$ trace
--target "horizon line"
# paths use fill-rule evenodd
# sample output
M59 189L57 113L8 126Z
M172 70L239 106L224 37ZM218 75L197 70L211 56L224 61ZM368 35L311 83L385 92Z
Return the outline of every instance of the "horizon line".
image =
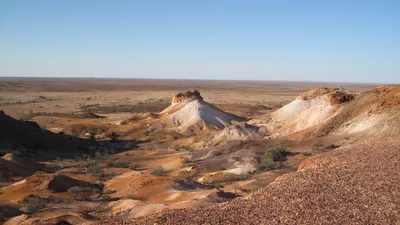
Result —
M284 82L307 83L332 83L355 84L369 84L373 85L377 84L384 85L400 85L400 83L373 82L369 82L339 81L321 81L299 80L263 80L253 79L249 80L243 79L206 79L176 78L145 78L139 77L135 78L131 77L76 77L70 76L48 77L42 77L36 76L32 77L26 76L3 76L5 77L0 76L0 80L13 79L83 79L114 80L112 79L119 80L155 80L178 81L216 81L233 82L237 81L250 82L277 82L275 83Z

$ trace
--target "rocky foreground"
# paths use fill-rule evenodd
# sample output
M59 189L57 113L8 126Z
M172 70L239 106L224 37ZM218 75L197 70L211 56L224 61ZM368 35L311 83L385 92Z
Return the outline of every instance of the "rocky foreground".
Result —
M398 224L400 220L400 141L395 138L366 138L351 145L314 157L304 161L297 172L284 175L267 187L257 192L247 199L237 199L227 203L204 208L192 209L169 210L130 221L115 221L111 218L103 223L110 224L242 224Z

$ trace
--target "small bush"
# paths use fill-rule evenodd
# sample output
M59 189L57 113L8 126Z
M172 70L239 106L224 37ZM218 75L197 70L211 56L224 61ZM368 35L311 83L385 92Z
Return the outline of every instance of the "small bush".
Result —
M96 174L100 172L100 168L97 164L96 162L92 162L87 168L87 173L91 174L93 174L91 175Z
M137 166L135 165L130 165L128 168L131 170L136 170L137 168Z
M111 140L111 142L115 142L113 143L118 142L118 137L117 133L113 132L112 132L110 136Z
M228 182L226 183L238 181L246 180L251 176L248 174L241 174L237 175L239 174L229 173L225 173L222 182Z
M327 146L326 145L325 149L329 149L330 150L335 149L339 147L341 147L334 144L331 144Z
M224 173L222 177L215 178L205 182L212 185L213 185L217 187L221 187L226 183L230 183L238 181L246 180L250 178L252 176L249 174L240 174L228 173Z
M130 166L128 162L122 161L119 161L115 162L115 167L120 168L129 168Z
M101 198L103 202L104 201L111 201L112 199L109 195L105 194L103 194Z
M192 175L190 170L183 170L179 172L178 177L184 179L188 179L192 178Z
M76 200L82 200L86 201L90 200L90 197L94 194L98 193L98 190L93 188L87 187L81 187L75 186L68 189L68 193L72 195Z
M94 175L94 177L98 180L102 181L106 181L114 177L116 175L112 172L100 172Z
M262 157L258 166L260 170L273 170L279 168L281 164L281 162L285 161L290 153L282 146L274 146L266 149Z
M25 211L28 213L33 214L42 209L46 207L45 201L42 199L38 197L32 197L28 199L27 199L25 203L24 204Z
M192 150L192 148L188 146L184 145L177 145L173 146L173 149L177 151L181 151L180 150L184 151L188 151Z
M108 189L104 189L103 192L103 194L110 194L114 192L113 190Z
M52 164L46 164L45 169L45 171L49 173L53 173L61 169L61 166L60 166L56 164L50 163Z
M163 176L165 175L165 171L163 167L162 166L158 166L160 167L155 168L152 172L153 175L158 176Z
M107 166L111 167L115 166L115 164L114 159L110 158L112 159L108 159L107 162Z
M91 142L95 142L96 140L96 133L92 132L90 132L89 135L89 139Z
M242 162L243 161L241 157L237 156L233 156L232 159L236 162Z

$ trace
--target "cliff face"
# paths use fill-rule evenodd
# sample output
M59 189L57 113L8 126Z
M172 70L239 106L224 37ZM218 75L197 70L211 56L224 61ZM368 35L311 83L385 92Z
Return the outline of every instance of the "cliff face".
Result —
M201 93L196 90L192 91L190 91L182 93L179 93L173 96L172 101L172 103L180 103L188 99L199 100L203 100L203 99L200 94Z

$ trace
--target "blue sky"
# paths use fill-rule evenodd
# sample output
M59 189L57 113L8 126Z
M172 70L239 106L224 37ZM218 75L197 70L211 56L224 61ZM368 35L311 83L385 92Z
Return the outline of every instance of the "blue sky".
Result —
M400 83L400 1L351 1L347 0L325 1L269 0L260 1L212 0L106 1L77 0L53 1L25 1L0 1L0 76L73 77L111 77L156 78L267 80L332 81Z

